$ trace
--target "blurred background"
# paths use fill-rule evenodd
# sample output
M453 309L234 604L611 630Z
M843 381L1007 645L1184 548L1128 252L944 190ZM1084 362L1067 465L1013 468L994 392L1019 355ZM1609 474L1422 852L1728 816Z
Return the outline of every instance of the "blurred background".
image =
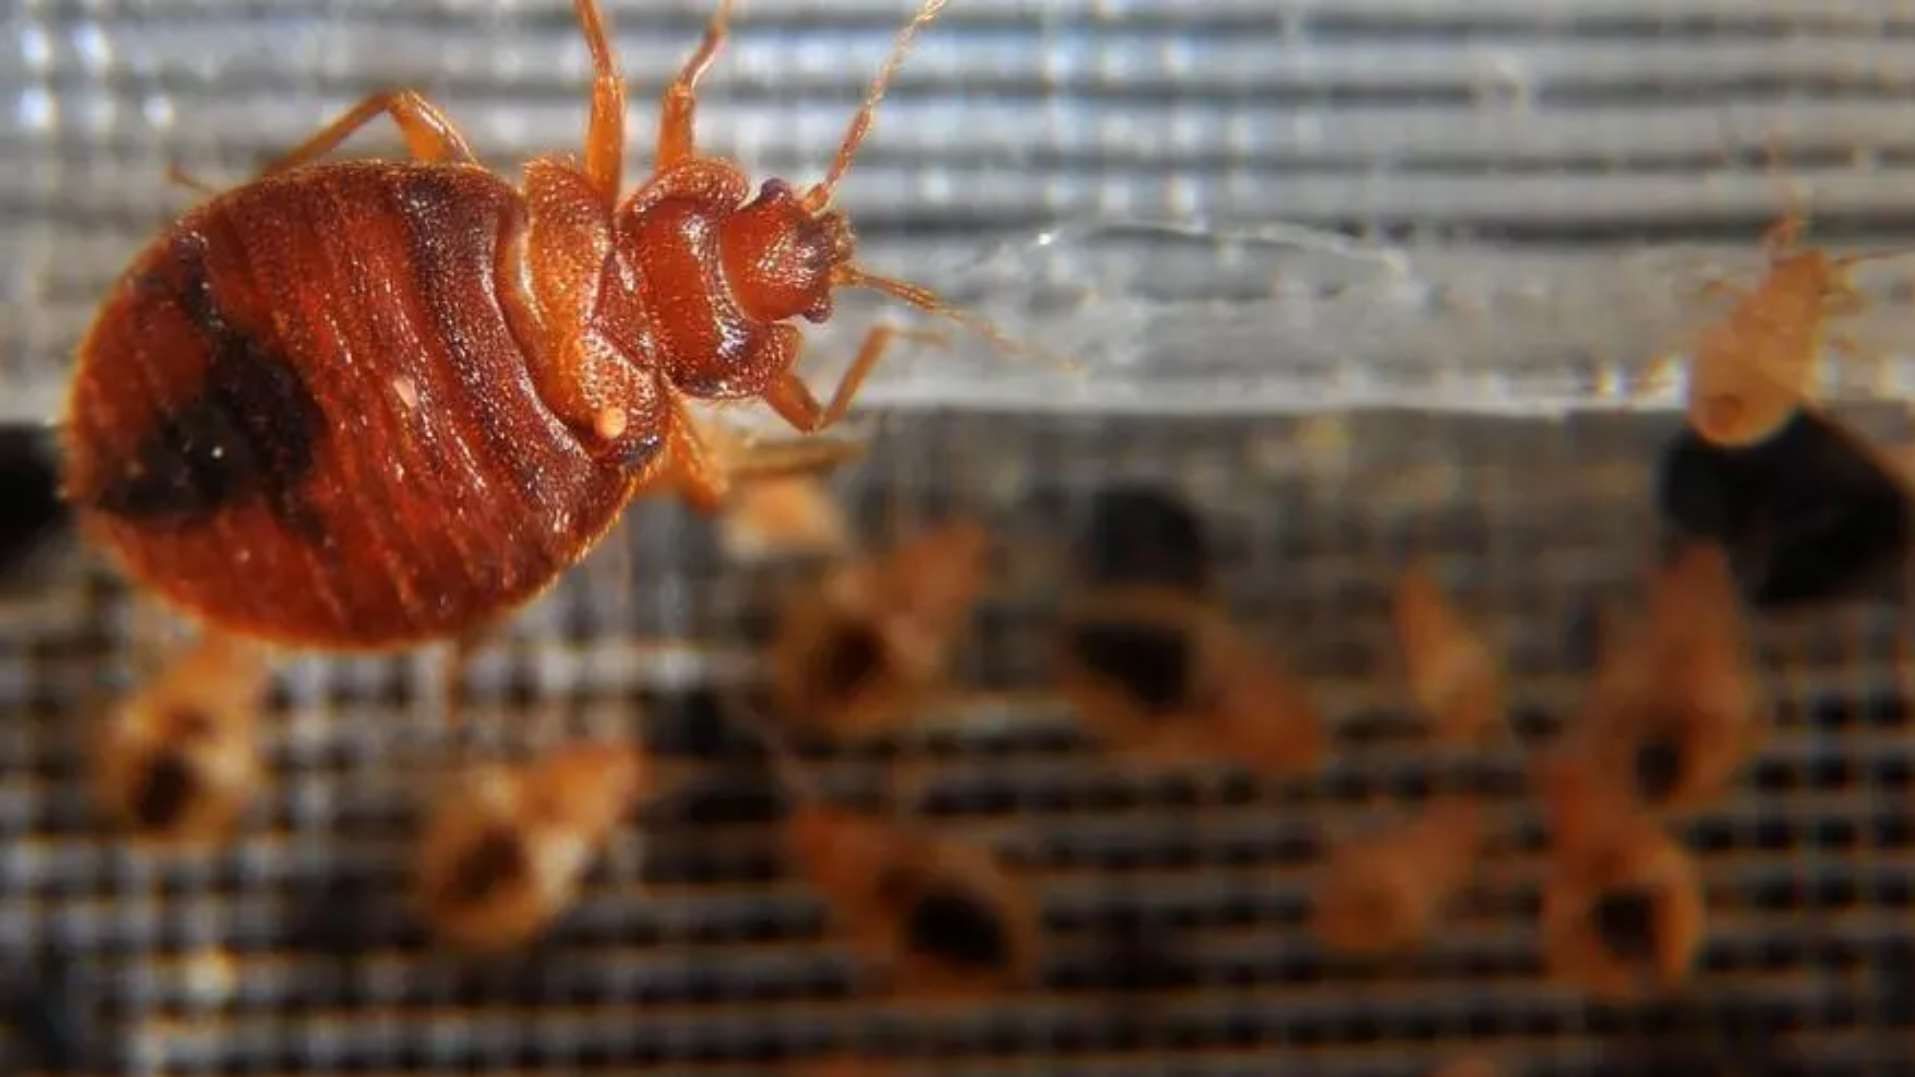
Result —
M467 674L468 722L446 726L440 653L282 662L260 732L270 776L233 841L191 856L127 844L88 797L87 727L181 632L58 526L39 542L46 464L74 346L105 289L147 238L200 197L165 178L169 163L225 187L378 86L417 86L498 170L581 141L588 64L568 4L525 1L0 0L0 418L7 422L8 558L0 608L0 960L7 968L6 1065L105 1072L547 1071L774 1074L846 1053L901 1073L1423 1074L1472 1053L1515 1073L1907 1073L1915 1000L1907 927L1914 888L1901 508L1862 520L1838 556L1889 562L1887 576L1753 621L1773 729L1733 791L1677 828L1702 867L1710 925L1693 977L1649 1004L1605 1003L1545 976L1535 931L1546 839L1524 779L1528 757L1573 719L1608 609L1630 609L1684 498L1667 494L1682 386L1646 375L1726 307L1704 285L1760 277L1762 233L1793 204L1809 216L1809 243L1893 250L1915 230L1915 5L1887 0L954 0L904 64L841 196L870 266L936 287L1072 364L1000 354L968 337L904 351L875 378L855 427L869 451L829 480L862 548L956 515L982 519L997 540L991 584L957 658L958 689L884 736L806 746L806 759L845 797L999 853L1042 900L1046 958L1026 992L955 1004L890 997L851 956L779 846L763 763L727 701L758 686L777 599L819 559L733 557L712 523L667 503L640 504L590 561L476 652ZM1331 732L1330 762L1310 780L1268 781L1231 765L1136 766L1106 754L1052 687L1052 641L1099 494L1124 481L1168 492L1204 522L1219 598L1309 684ZM456 762L518 760L574 735L642 739L674 788L616 833L573 909L535 947L483 961L434 947L403 892L424 789ZM699 143L759 176L816 179L910 5L890 0L742 0L728 47L700 89ZM1308 930L1313 888L1335 843L1448 791L1479 796L1501 842L1434 941L1384 962L1329 953ZM1396 573L1422 554L1501 645L1512 669L1508 737L1479 752L1431 751L1409 714L1387 613ZM1878 445L1905 438L1907 262L1891 257L1858 273L1869 308L1842 325L1867 361L1830 363L1818 389ZM645 173L659 93L704 26L706 3L606 1L632 97L630 175ZM824 385L873 318L912 315L851 302L807 351ZM1800 549L1771 534L1745 591ZM348 152L394 153L391 131L375 123Z

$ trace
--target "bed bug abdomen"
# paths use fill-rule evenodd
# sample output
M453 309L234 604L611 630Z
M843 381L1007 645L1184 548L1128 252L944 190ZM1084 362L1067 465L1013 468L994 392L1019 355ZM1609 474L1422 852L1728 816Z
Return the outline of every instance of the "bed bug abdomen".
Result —
M523 214L517 192L476 166L351 161L297 169L232 190L187 215L140 255L102 310L81 350L68 428L67 490L86 522L136 575L180 606L230 628L297 643L374 647L448 634L500 613L541 589L611 523L629 492L634 461L596 458L542 402L531 381L526 350L502 310L510 275L500 272Z

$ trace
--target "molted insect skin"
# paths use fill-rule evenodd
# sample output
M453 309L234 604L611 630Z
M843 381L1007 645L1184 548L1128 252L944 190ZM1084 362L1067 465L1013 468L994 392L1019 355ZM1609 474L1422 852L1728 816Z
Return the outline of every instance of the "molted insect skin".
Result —
M745 562L843 553L850 544L850 527L838 502L818 479L808 476L783 476L754 481L737 489L721 523L722 542L729 557Z
M1677 556L1654 580L1645 622L1604 657L1568 749L1566 766L1585 767L1595 779L1654 812L1692 808L1720 794L1746 759L1759 727L1759 697L1725 556L1714 546L1694 545Z
M419 851L417 890L419 904L439 936L470 950L493 951L520 945L536 935L568 906L591 859L643 784L643 764L633 752L614 746L585 744L567 747L521 768L490 767L478 769L446 792L424 832Z
M955 641L984 585L988 548L988 535L973 522L957 522L931 530L870 561L842 567L787 602L771 657L773 687L780 714L795 724L851 731L872 731L900 721L940 683Z
M67 430L67 488L85 523L138 578L187 610L236 631L294 643L349 647L394 645L451 633L530 598L577 558L615 518L634 481L631 461L596 459L535 393L523 347L501 306L501 251L521 212L518 193L482 169L453 165L345 162L298 169L237 188L187 215L139 256L105 305L81 350Z
M212 637L187 653L150 685L137 691L108 716L96 758L96 786L101 802L138 835L171 842L212 842L225 836L248 805L258 785L261 771L253 729L269 673L263 654L235 641Z
M1037 903L989 851L920 835L882 822L809 806L796 813L788 825L790 848L800 868L833 906L836 919L870 960L889 967L895 987L907 993L930 996L956 996L1014 988L1031 978L1040 928Z
M1342 845L1333 856L1317 901L1317 933L1333 948L1352 953L1379 953L1423 943L1444 908L1463 887L1474 868L1484 833L1479 811L1473 804L1459 801L1434 804L1423 817L1405 826Z
M1082 716L1121 751L1170 760L1227 760L1243 763L1267 774L1295 774L1316 767L1326 746L1318 713L1306 693L1275 657L1252 644L1217 609L1180 591L1135 586L1099 592L1082 599L1067 613L1058 651L1061 689Z
M1701 881L1691 854L1612 788L1591 779L1585 770L1560 762L1546 770L1544 794L1552 831L1549 874L1545 885L1542 918L1544 948L1552 973L1607 998L1631 999L1672 986L1686 975L1701 945L1705 919Z
M1455 610L1427 566L1421 564L1404 573L1396 591L1393 614L1411 693L1418 705L1433 721L1436 738L1443 743L1468 744L1493 727L1503 714L1504 692L1502 664L1482 635Z

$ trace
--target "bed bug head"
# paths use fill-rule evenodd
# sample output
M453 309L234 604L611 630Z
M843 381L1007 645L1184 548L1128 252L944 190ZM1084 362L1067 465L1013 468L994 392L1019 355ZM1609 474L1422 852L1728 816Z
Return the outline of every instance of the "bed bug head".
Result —
M823 179L799 195L786 181L767 180L756 198L730 215L719 237L726 271L743 304L753 316L769 321L801 316L817 323L829 317L832 309L830 291L836 287L867 287L977 331L1005 351L1025 350L986 321L949 305L925 287L871 273L851 262L856 243L845 215L831 208L834 193L873 126L876 109L920 30L936 19L948 0L926 0L899 32L889 56L871 82Z
M752 317L772 322L798 316L818 323L829 317L832 307L830 291L838 267L848 265L855 244L848 222L838 211L810 211L789 183L775 177L764 182L756 199L728 215L720 226L719 240L725 271L741 304Z

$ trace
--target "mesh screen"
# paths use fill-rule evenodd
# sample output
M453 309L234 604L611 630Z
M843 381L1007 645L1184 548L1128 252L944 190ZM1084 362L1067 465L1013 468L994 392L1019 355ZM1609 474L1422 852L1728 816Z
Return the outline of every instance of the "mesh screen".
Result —
M1000 850L1042 898L1045 933L1041 978L1029 991L969 1005L888 999L849 953L776 841L777 785L728 701L753 694L773 596L808 570L794 563L726 565L709 524L670 505L640 505L602 551L474 658L468 725L442 724L437 656L289 662L277 675L266 735L272 778L238 841L215 855L183 858L130 848L103 827L84 790L86 724L164 628L87 559L65 556L0 607L0 937L20 966L101 1006L94 1047L134 1072L528 1069L767 1073L842 1051L891 1062L902 1072L1421 1074L1470 1049L1517 1073L1906 1073L1910 994L1906 610L1873 598L1762 621L1757 637L1774 726L1733 791L1678 829L1703 866L1710 923L1695 976L1670 998L1643 1005L1600 1004L1543 976L1536 924L1546 839L1525 779L1526 754L1555 735L1581 698L1601 609L1632 606L1659 539L1651 487L1667 420L1610 416L1546 422L1370 414L1342 420L1145 420L1128 423L935 414L891 421L835 486L872 542L954 512L988 521L1004 552L961 655L961 689L898 734L806 749L825 786L848 803L923 819L935 832ZM1262 781L1229 766L1147 766L1113 760L1090 741L1052 690L1047 657L1088 499L1114 478L1150 479L1178 492L1208 520L1221 590L1256 635L1281 649L1308 683L1334 731L1330 764L1310 780ZM662 795L616 837L578 904L536 947L501 960L466 959L433 947L403 895L421 793L460 760L520 758L565 735L640 738L659 758ZM1313 884L1333 843L1453 790L1475 792L1490 809L1495 850L1430 946L1375 962L1327 953L1307 929ZM1430 553L1506 647L1513 676L1509 739L1487 751L1431 750L1408 711L1388 622L1388 590L1406 557ZM1876 434L1905 434L1898 417L1877 416Z
M1757 632L1774 728L1734 791L1681 829L1707 880L1709 936L1688 986L1654 1005L1603 1005L1544 978L1536 934L1545 834L1524 781L1527 752L1552 737L1579 702L1603 609L1628 606L1659 544L1650 491L1672 417L1616 412L1633 375L1698 319L1696 284L1752 268L1757 237L1796 191L1822 239L1883 246L1905 242L1915 145L1915 20L1888 0L1083 0L956 0L906 64L842 198L874 267L911 272L1083 365L1068 374L992 355L968 341L900 356L875 378L871 453L832 481L870 544L959 512L988 522L1004 554L960 657L960 689L904 733L810 753L834 794L1003 852L1043 899L1041 981L1027 992L975 1004L915 1004L880 996L776 845L774 783L730 703L757 691L772 598L808 566L729 564L710 524L668 504L641 505L590 562L473 656L466 726L445 727L439 655L287 661L276 676L265 734L272 776L239 839L214 855L164 856L114 838L87 796L88 726L172 628L88 555L66 546L0 591L0 956L9 991L0 1067L25 1068L33 1045L98 1072L618 1071L759 1074L853 1053L906 1073L1418 1074L1475 1051L1519 1074L1908 1074L1915 1009L1905 605L1888 595L1765 620ZM414 84L445 106L495 167L578 144L587 67L569 11L557 0L253 3L213 0L15 0L0 13L0 420L54 422L75 343L109 283L145 239L199 196L164 181L169 162L224 186L379 85ZM1307 681L1335 733L1331 764L1309 781L1265 782L1228 767L1124 765L1098 749L1053 691L1047 656L1091 496L1127 477L1178 490L1211 528L1219 592ZM422 792L465 760L516 759L581 732L644 741L668 790L616 836L578 904L537 947L487 962L435 949L403 895ZM815 178L908 5L898 0L748 0L700 105L702 144L762 175ZM1327 954L1305 928L1324 855L1338 840L1460 789L1490 805L1497 851L1431 946L1387 963ZM1504 642L1514 675L1509 742L1485 754L1430 750L1406 710L1386 614L1396 570L1429 553ZM644 168L657 96L704 24L706 2L609 3L634 100L629 168ZM1412 414L1276 415L1403 399L1441 409L1605 408L1562 421ZM1891 352L1902 337L1907 282L1884 262L1859 335ZM870 312L854 309L816 337L820 366L845 353ZM1893 364L1831 375L1860 396L1900 391ZM1875 434L1904 435L1902 416L1869 414Z

